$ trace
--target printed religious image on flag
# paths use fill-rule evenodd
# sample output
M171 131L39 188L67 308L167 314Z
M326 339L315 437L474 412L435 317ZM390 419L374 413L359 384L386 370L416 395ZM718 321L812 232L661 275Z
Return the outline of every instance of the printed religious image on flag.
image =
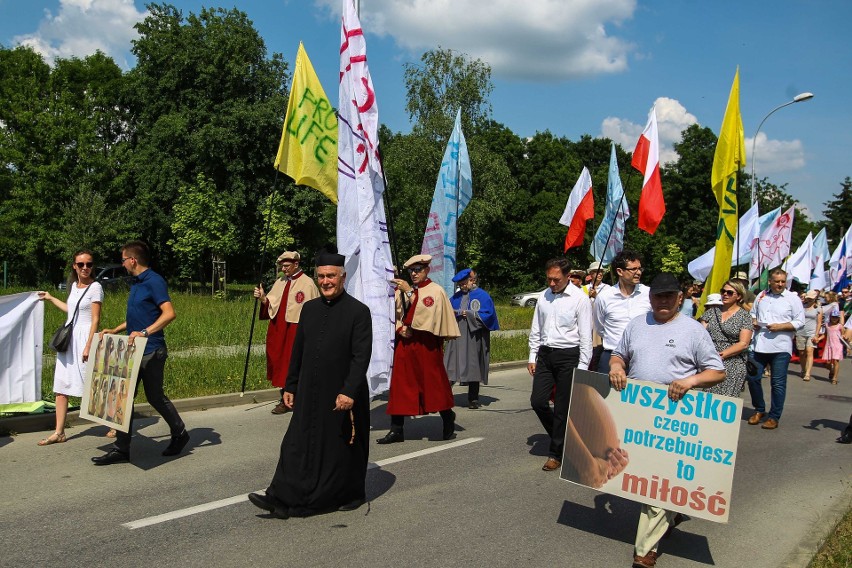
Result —
M574 375L566 432L561 474L562 479L620 497L715 522L726 523L729 517L734 468L741 420L742 400L699 390L688 391L677 403L667 398L668 385L628 379L626 388L619 392L612 388L607 375L576 369Z

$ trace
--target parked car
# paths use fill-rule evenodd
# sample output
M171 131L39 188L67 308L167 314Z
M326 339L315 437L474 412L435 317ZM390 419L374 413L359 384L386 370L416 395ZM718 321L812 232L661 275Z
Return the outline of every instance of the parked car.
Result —
M122 265L118 264L106 264L108 265L98 266L94 268L95 281L99 282L105 290L121 288L129 285L130 276ZM56 286L60 290L66 290L67 286L67 281L62 281Z
M547 288L536 292L530 292L518 294L513 296L510 302L511 305L523 306L528 307L533 307L535 306L540 295Z

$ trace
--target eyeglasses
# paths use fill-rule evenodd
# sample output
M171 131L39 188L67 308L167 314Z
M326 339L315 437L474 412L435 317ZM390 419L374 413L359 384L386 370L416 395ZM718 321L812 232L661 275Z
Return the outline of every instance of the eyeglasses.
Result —
M639 266L641 267L625 268L621 269L625 271L632 273L644 271L643 267Z
M133 257L122 257L122 265L125 261L133 259Z
M724 296L733 295L736 293L734 290L722 289L721 291L720 289L720 294Z
M419 273L423 271L425 267L419 266L413 266L407 270L411 273Z
M79 262L75 263L77 267L81 269L85 267L86 268L91 268L95 265L94 264L93 262Z

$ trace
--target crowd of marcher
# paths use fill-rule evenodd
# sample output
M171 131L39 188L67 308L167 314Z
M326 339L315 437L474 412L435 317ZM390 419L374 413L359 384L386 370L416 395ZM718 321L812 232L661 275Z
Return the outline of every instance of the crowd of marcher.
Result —
M769 272L768 288L753 294L745 274L738 273L702 303L702 282L682 284L672 274L660 273L648 285L642 284L642 256L625 250L607 267L595 262L586 270L572 269L565 258L553 258L543 266L548 287L537 298L530 329L528 371L532 378L530 403L550 441L543 471L558 470L565 455L581 482L597 487L622 472L630 457L605 435L585 444L568 415L575 368L608 374L611 387L621 391L629 378L665 384L674 402L694 388L738 398L747 384L754 410L747 422L771 431L779 427L785 401L789 362L797 354L805 381L810 381L815 362L827 364L831 384L836 384L852 331L852 291L794 293L787 288L787 274L779 268ZM270 321L266 337L267 379L282 392L273 414L294 413L281 445L280 458L268 490L248 496L253 504L279 518L355 509L364 504L370 417L367 371L372 349L372 324L369 308L345 292L344 256L323 249L314 258L316 282L301 271L301 254L288 250L277 258L278 277L267 293L261 285L254 290L262 318ZM453 438L456 418L452 384L467 385L469 410L480 409L480 385L488 385L491 332L500 329L493 300L478 284L477 272L466 267L452 278L457 288L452 297L429 278L431 257L420 253L402 265L409 278L395 277L396 339L386 414L390 415L390 430L376 442L386 444L405 442L405 418L435 413L442 417L441 439ZM122 262L132 278L125 323L99 334L127 332L129 343L140 336L147 339L138 375L148 400L169 425L172 437L164 456L179 455L191 440L183 422L163 390L166 347L163 329L177 318L164 279L151 269L147 245L135 240L121 248ZM68 314L67 320L75 323L72 347L58 355L54 385L57 398L56 429L38 445L63 443L68 397L82 395L84 370L99 323L104 290L92 278L93 254L82 250L73 256L71 291L65 303L42 291L40 296ZM643 504L635 542L633 567L655 567L659 541L683 519L682 515ZM132 413L128 432L117 432L115 444L106 454L91 459L98 466L130 461ZM852 443L852 419L837 442ZM765 373L771 389L768 413L763 390ZM614 283L603 283L609 269Z

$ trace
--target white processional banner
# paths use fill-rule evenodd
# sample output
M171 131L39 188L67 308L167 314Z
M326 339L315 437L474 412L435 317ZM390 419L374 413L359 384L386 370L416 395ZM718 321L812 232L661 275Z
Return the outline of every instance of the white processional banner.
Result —
M41 391L42 356L44 329L44 306L36 292L0 296L0 404L27 403L36 402L42 400Z
M389 390L394 343L395 323L393 288L390 283L394 276L387 225L383 201L384 182L378 151L378 112L372 83L367 65L366 46L362 30L352 0L343 0L343 14L341 34L338 133L338 187L337 242L338 252L346 257L346 291L368 306L371 310L373 339L371 360L368 370L368 384L371 397Z

